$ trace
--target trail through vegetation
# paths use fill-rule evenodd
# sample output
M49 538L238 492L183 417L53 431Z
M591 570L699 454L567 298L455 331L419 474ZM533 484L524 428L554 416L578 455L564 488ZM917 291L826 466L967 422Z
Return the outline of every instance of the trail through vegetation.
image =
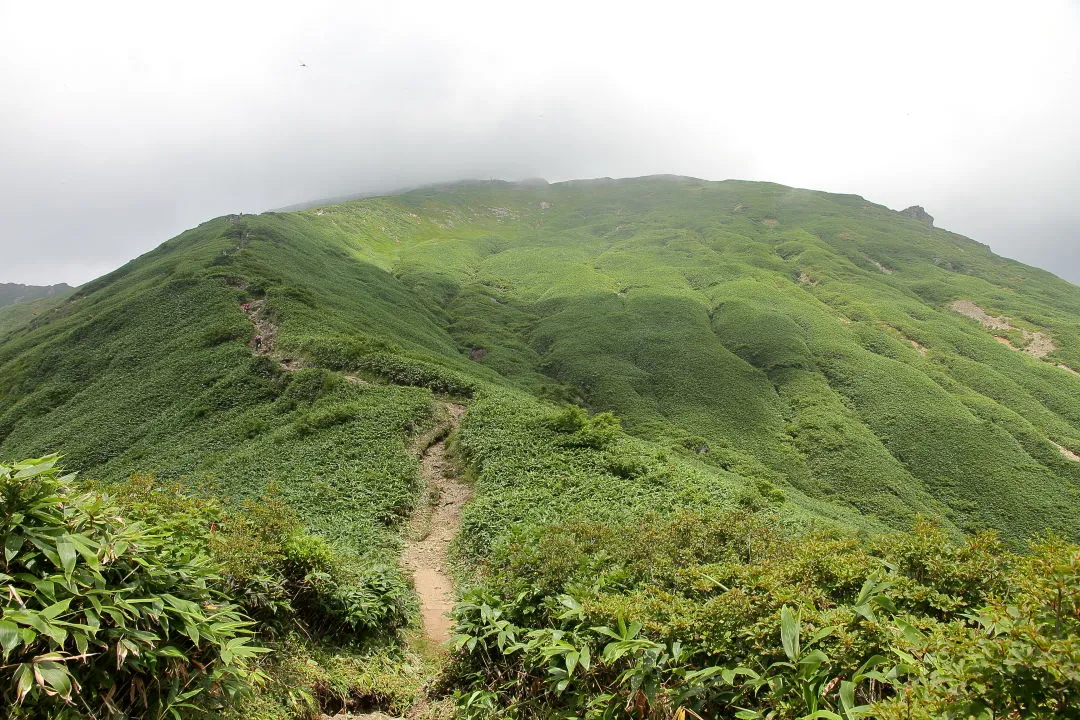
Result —
M243 303L241 306L254 328L255 332L249 343L254 354L276 358L285 371L294 371L303 367L303 363L292 357L282 356L276 352L278 328L267 316L265 312L265 298Z
M303 211L224 217L208 221L68 295L0 309L0 462L60 453L90 504L115 491L119 515L169 532L170 543L138 546L143 569L204 561L190 576L251 621L259 678L236 677L235 699L210 686L189 701L220 720L300 720L328 716L525 720L702 717L969 717L976 702L995 717L1080 717L1079 626L1080 549L1063 541L1030 545L1031 537L1080 538L1080 287L994 254L984 245L859 198L753 183L654 177L565 183L463 183ZM55 500L41 496L58 523L42 544L6 542L0 582L26 585L0 607L1 662L0 684L35 711L65 701L61 668L14 670L58 652L93 708L131 671L176 679L148 660L202 672L210 646L186 633L124 654L119 619L91 632L75 577L100 571L109 584L114 561L75 548ZM452 648L448 648L449 546L458 578ZM202 602L202 588L154 584L147 593ZM35 484L19 468L9 480L11 498ZM69 624L41 634L26 613ZM93 542L129 525L84 528ZM7 511L0 492L0 520L42 520ZM222 671L235 656L223 634ZM86 658L83 640L105 651Z
M448 550L461 525L462 510L470 495L468 487L455 477L446 460L446 438L456 427L466 408L462 405L446 403L448 421L440 433L441 437L422 453L421 472L425 485L424 495L427 501L414 514L410 524L413 538L406 543L401 562L413 579L420 605L425 636L436 644L449 640L452 626L449 614L453 607L453 585L448 568Z

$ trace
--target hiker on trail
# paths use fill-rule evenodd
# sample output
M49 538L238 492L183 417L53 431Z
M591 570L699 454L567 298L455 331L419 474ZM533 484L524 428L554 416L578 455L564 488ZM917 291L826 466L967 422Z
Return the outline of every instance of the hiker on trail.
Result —
M262 339L261 335L257 335L254 339L254 348L257 352L261 349Z
M250 304L248 303L244 303L243 305L242 303L242 308L245 312L249 311Z

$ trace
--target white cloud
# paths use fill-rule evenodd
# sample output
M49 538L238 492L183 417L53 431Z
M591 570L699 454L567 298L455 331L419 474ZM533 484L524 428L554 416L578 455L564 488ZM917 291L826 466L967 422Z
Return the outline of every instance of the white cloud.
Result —
M1080 11L1075 3L912 2L604 3L260 3L190 2L174 6L137 2L21 4L0 2L0 281L82 281L213 215L240 209L254 211L307 199L461 177L579 177L674 172L715 179L741 177L858 194L897 207L920 202L938 217L939 224L989 243L999 252L1042 264L1080 281L1075 194L1080 182ZM41 261L64 256L64 268Z

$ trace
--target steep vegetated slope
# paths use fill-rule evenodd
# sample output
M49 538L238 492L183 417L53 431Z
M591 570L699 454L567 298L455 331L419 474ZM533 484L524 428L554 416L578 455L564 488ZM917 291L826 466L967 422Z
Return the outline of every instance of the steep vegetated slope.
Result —
M253 331L239 304L266 296L262 313L278 326L277 349L317 367L339 369L353 364L384 375L400 362L495 385L615 413L631 434L694 454L702 465L792 490L797 496L847 506L895 527L909 524L915 512L935 512L963 530L992 527L1015 539L1047 527L1076 534L1075 503L1080 466L1066 451L1080 451L1080 348L1080 290L1054 276L993 255L985 246L854 197L802 191L769 184L649 178L542 185L471 184L291 213L221 218L190 231L78 292L68 303L5 337L3 383L9 402L0 424L7 454L62 446L72 464L112 478L140 463L167 473L230 476L229 462L250 468L244 447L261 459L258 406L278 402L278 368L250 357L244 343ZM1044 358L1020 351L1036 333L1050 341ZM1007 329L970 318L972 307L1009 319ZM220 428L253 427L238 437Z
M437 394L468 402L469 409L452 444L477 487L465 514L457 556L504 571L523 530L585 521L609 528L632 527L653 516L747 511L775 528L827 527L855 535L910 528L918 513L934 517L947 536L994 528L1013 547L1045 529L1080 538L1080 289L1045 272L993 255L986 246L861 199L758 183L657 177L548 184L469 183L293 212L221 217L188 231L15 327L0 326L0 456L9 459L61 451L66 466L94 479L117 482L136 470L195 485L208 481L232 501L279 493L312 529L376 565L391 565L400 543L398 528L417 503L418 465L410 441L438 422Z

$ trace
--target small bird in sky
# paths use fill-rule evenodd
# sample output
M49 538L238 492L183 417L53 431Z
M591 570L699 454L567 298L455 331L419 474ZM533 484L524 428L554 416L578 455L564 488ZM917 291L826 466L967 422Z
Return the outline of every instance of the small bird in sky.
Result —
M300 63L300 67L305 68L307 68L308 67L306 63Z

